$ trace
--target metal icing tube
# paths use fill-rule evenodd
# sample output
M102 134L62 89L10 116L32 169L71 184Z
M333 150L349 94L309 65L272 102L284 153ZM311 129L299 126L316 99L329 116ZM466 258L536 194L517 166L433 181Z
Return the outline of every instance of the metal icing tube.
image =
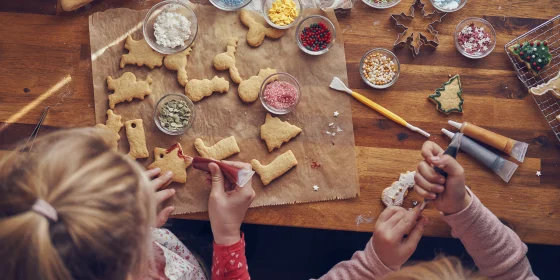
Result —
M523 162L529 144L523 142L517 141L499 134L493 132L477 126L467 122L460 123L449 120L448 123L458 129L467 136L485 143L510 155L520 162Z
M462 150L492 170L506 182L508 182L518 167L518 165L501 157L489 150L467 137L463 136L461 141L460 150ZM447 136L452 139L458 134L453 133L445 129L440 130Z

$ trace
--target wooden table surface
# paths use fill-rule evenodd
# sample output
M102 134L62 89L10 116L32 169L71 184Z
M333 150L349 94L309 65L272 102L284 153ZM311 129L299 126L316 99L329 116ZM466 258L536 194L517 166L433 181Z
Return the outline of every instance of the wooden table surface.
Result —
M458 160L466 169L467 183L489 209L516 231L526 243L560 244L560 144L548 126L532 98L518 80L503 47L507 42L552 17L560 10L560 2L553 0L541 0L537 6L531 1L511 0L470 0L461 11L447 15L439 27L440 46L435 51L423 49L415 59L407 49L395 50L402 66L399 81L388 90L372 90L362 82L358 70L359 60L366 51L376 46L391 49L397 33L389 19L390 14L408 10L412 0L404 0L394 8L386 10L371 9L359 1L348 17L338 18L345 42L347 69L350 87L385 106L411 123L432 133L431 139L444 147L449 142L439 132L449 119L472 122L507 136L529 143L526 159L508 184L468 156L460 153ZM117 7L147 9L158 1L116 0L96 1L80 10L55 16L55 0L25 1L0 0L0 150L12 150L15 144L30 135L45 106L52 106L40 134L59 129L94 125L93 92L87 16L95 12ZM415 169L420 159L419 150L426 138L401 127L353 100L352 109L361 194L359 199L250 209L245 222L259 224L357 231L372 231L377 216L385 208L380 201L380 192L397 179L401 172ZM453 32L457 24L466 17L481 17L492 23L497 33L497 46L489 56L480 60L468 60L456 50L453 41ZM465 114L448 116L436 112L435 107L425 98L455 74L460 74L465 98ZM433 207L424 212L434 220L424 233L429 236L450 237L450 229L438 218L439 214ZM207 219L207 213L180 216L191 219ZM421 29L427 22L419 20L413 26ZM416 198L413 193L406 203L405 208ZM541 178L534 175L539 169L542 173Z

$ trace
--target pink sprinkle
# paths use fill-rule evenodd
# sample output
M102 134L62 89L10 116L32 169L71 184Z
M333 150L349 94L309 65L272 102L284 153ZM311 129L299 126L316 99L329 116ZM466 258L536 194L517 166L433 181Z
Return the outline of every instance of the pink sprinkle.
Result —
M477 27L474 23L470 23L461 30L458 35L458 42L461 47L465 50L465 52L471 55L481 55L487 52L491 43L491 39L489 34L484 27Z
M264 93L264 98L266 102L270 107L281 110L286 109L292 106L296 103L298 96L298 91L296 87L292 84L287 82L281 81L274 81L266 86Z

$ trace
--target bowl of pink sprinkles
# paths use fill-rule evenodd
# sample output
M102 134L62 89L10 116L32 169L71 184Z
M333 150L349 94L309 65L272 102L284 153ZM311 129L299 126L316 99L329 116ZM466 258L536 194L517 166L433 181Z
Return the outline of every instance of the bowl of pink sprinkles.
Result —
M279 115L286 114L294 110L299 102L301 94L299 83L295 77L287 73L279 72L267 77L261 85L260 94L260 99L264 107L271 113Z

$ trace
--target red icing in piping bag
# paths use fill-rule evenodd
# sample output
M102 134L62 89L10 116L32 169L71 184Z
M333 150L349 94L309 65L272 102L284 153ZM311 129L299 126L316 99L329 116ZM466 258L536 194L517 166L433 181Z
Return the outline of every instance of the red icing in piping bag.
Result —
M236 185L243 187L251 178L255 171L249 170L241 169L222 162L213 159L198 157L194 157L192 164L193 168L204 171L210 172L209 165L211 162L216 163L221 170L224 176L231 184Z
M185 161L189 161L193 159L193 158L187 155L184 155L184 154L179 143L177 143L173 145L168 149L167 148L166 153L170 153L171 152L175 149L177 148L178 150L178 157L179 157L185 160Z

